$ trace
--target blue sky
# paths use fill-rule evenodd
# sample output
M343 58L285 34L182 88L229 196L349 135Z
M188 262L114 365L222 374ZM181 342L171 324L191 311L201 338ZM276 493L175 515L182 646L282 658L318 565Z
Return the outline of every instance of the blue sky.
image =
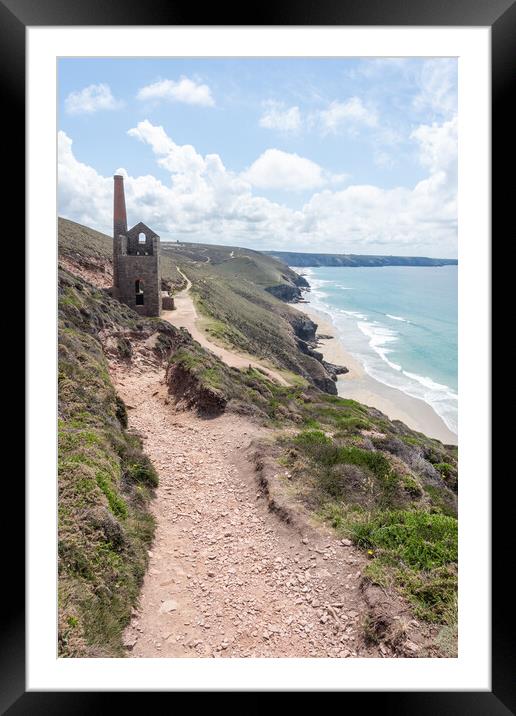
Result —
M142 219L158 231L162 238L246 245L252 248L285 248L301 250L456 256L456 180L457 68L455 59L122 59L72 58L59 60L59 160L60 214L110 233L111 176L120 169L125 175L130 224Z

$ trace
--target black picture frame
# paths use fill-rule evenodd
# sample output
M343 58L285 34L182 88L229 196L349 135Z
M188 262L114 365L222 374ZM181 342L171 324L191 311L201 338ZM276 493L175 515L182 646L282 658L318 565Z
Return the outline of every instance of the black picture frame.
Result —
M491 27L492 55L492 236L497 235L503 251L508 247L503 238L514 234L512 212L514 180L505 180L506 171L514 160L514 118L510 111L511 81L515 77L516 7L514 0L449 0L440 3L435 0L325 0L276 3L254 9L246 15L241 8L206 5L200 10L192 4L159 0L104 0L0 0L0 77L4 100L3 109L4 136L16 151L16 160L3 167L9 178L4 191L4 206L18 217L17 228L25 215L24 196L25 98L25 29L33 26L216 25L480 26ZM492 625L492 692L346 692L345 707L349 707L350 699L357 699L357 708L378 708L385 714L500 716L516 712L513 599L506 594L507 565L514 561L507 536L512 520L513 507L501 474L500 482L493 482ZM12 716L23 714L91 714L104 713L120 705L121 693L25 692L24 540L21 529L24 494L22 478L7 468L3 476L8 483L10 512L17 513L17 532L11 527L3 532L3 573L8 576L8 606L2 610L2 630L0 658L0 710ZM497 454L496 446L512 445L501 424L493 436L493 455ZM141 698L139 694L129 693L134 708ZM498 307L493 297L492 309ZM196 22L201 14L203 23Z

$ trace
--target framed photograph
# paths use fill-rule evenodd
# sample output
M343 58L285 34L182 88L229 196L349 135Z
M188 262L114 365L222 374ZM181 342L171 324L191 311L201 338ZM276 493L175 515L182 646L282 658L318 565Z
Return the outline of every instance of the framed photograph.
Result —
M6 622L2 676L3 713L95 711L107 691L336 691L381 700L388 713L514 713L509 604L492 577L502 579L508 504L491 486L491 213L501 225L508 208L506 184L491 194L491 165L500 175L512 140L508 99L514 68L515 7L511 0L436 8L426 2L280 8L253 19L206 12L202 24L191 24L192 12L160 2L109 5L1 0L2 70L16 145L26 147L25 199L28 309L26 555L12 553L13 566L26 565L26 602L22 574L13 587L15 610ZM21 180L11 182L10 202L21 202Z

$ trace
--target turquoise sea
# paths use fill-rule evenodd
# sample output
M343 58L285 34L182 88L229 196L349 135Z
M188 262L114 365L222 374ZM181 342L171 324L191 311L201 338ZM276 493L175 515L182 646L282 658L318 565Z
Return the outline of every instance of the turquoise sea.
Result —
M457 334L457 266L438 267L322 267L297 269L310 282L311 290L305 297L315 309L329 314L345 349L359 360L368 374L377 380L427 402L439 414L450 429L457 434L458 409L457 378L458 339Z

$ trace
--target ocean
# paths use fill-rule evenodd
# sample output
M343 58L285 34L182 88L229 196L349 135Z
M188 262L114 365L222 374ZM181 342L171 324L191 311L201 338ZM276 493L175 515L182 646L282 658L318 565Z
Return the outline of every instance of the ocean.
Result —
M357 358L369 375L384 384L427 402L453 432L457 434L458 422L457 367L458 357L457 316L457 266L431 267L322 267L293 269L306 276L312 290L304 296L314 308L329 315L345 349Z

